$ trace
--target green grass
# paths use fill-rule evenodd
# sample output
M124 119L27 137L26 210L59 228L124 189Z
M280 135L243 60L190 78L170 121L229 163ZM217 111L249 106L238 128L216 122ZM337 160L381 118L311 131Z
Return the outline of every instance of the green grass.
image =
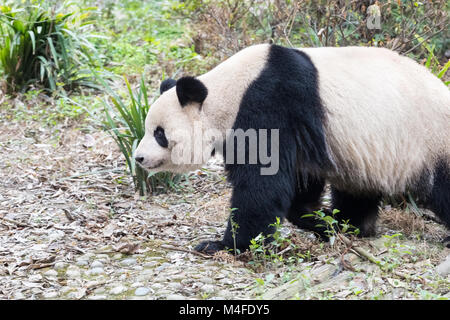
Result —
M105 113L105 117L102 124L104 128L113 138L124 156L135 186L136 191L139 191L140 195L144 196L160 187L166 190L174 187L180 180L182 176L164 172L148 174L144 169L137 165L134 159L135 150L145 134L145 120L150 106L147 94L147 88L145 84L144 77L142 77L138 91L133 91L126 77L124 80L128 91L127 101L114 92L105 81L100 80L103 84L105 89L108 93L108 98L103 100Z
M92 8L80 8L66 1L60 6L49 6L43 1L33 1L19 4L14 2L11 6L0 6L0 64L5 75L8 91L13 92L27 88L31 85L38 84L51 91L55 91L58 87L69 89L79 85L92 86L90 68L95 65L96 50L90 41L93 36L90 32L92 21L89 17Z

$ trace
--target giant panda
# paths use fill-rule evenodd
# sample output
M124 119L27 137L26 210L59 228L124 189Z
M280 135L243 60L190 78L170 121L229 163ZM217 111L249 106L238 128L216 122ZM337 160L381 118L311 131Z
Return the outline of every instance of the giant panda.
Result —
M201 168L202 162L183 163L173 160L176 153L192 142L196 126L201 125L202 130L213 129L222 133L222 138L207 139L203 142L204 152L212 154L230 141L230 129L278 129L278 170L273 174L261 174L261 169L269 166L258 158L256 163L225 163L227 178L233 187L228 225L222 240L201 242L194 249L211 254L224 248L246 250L252 239L260 234L271 235L277 217L284 218L304 229L317 230L317 221L300 218L305 214L320 208L320 200L326 182L331 185L332 207L341 210L337 216L359 228L362 236L374 236L379 203L383 196L409 193L417 197L450 228L450 94L448 88L424 67L410 59L384 48L350 47L332 48L328 47L294 49L266 43L245 48L203 75L163 81L160 88L161 95L150 108L146 120L145 135L135 152L135 159L143 167L151 171L183 172ZM249 159L249 151L244 147L245 159ZM224 158L228 149L222 148Z

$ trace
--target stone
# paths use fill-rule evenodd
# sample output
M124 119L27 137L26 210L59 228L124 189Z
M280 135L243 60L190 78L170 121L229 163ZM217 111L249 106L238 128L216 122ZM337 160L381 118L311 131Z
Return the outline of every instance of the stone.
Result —
M123 260L119 263L123 266L132 266L136 264L137 262L135 258L127 258Z
M93 261L91 264L91 268L99 268L97 267L103 268L103 263L97 260Z
M87 272L87 274L92 275L97 275L105 273L104 269L101 267L94 267L96 268L89 269Z
M43 297L47 299L52 299L58 297L58 292L54 291L43 292Z
M126 291L127 291L127 287L120 285L118 286L117 286L113 288L108 292L113 295L118 295Z
M67 264L68 263L62 262L56 262L53 267L56 270L64 270L62 269L66 268Z
M178 294L170 294L165 298L168 300L186 300L186 297L183 296Z
M79 268L78 268L71 266L66 271L66 276L70 278L76 278L80 277L81 274Z
M448 255L445 260L436 267L436 269L437 273L441 275L443 277L445 277L450 274L450 255Z
M58 274L58 272L52 269L47 271L44 274L45 277L56 277Z
M151 290L149 288L145 287L140 287L135 290L135 295L138 296L144 296L150 293Z

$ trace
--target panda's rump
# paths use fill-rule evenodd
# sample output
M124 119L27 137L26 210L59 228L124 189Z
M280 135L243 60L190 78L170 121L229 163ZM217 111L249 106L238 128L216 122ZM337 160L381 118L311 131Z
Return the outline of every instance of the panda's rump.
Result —
M336 165L336 171L329 173L328 179L335 185L356 191L379 191L390 194L401 193L416 185L418 180L423 179L423 173L432 171L437 158L448 158L448 144L450 112L450 96L447 88L424 68L411 60L384 49L350 47L346 48L307 49L307 53L319 71L319 92L327 115L326 136L330 154Z

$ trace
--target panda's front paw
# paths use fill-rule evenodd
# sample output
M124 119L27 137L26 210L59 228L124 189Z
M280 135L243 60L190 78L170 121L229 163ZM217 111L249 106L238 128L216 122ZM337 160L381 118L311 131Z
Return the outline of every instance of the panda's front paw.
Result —
M225 245L220 241L204 241L197 245L194 249L196 251L204 253L209 255L213 255L214 253L218 251L225 250Z

